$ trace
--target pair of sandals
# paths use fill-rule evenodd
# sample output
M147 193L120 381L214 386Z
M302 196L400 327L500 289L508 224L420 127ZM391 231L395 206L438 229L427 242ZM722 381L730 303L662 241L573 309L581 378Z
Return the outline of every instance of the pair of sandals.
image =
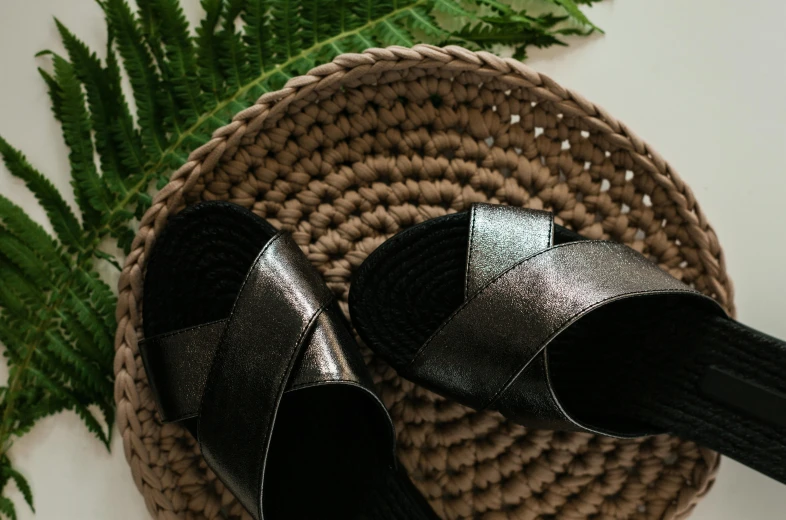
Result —
M352 321L363 340L406 378L473 408L496 410L515 422L534 428L585 431L618 437L636 437L669 432L710 447L786 483L786 344L734 321L711 299L682 283L630 248L611 242L589 240L555 224L548 212L477 203L471 210L426 221L391 238L370 255L355 275L349 300ZM188 208L170 220L149 257L144 284L144 341L139 345L162 421L182 423L197 438L207 463L256 519L339 518L353 520L422 520L438 518L396 462L394 429L386 409L378 397L350 329L329 290L291 236L237 205L210 201Z

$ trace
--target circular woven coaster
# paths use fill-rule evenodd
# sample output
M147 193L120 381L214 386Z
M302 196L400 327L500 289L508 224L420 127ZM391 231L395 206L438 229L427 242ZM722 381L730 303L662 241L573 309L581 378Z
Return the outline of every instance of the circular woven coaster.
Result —
M558 223L589 237L620 241L652 258L674 275L717 299L732 313L732 294L719 243L689 188L654 150L604 110L519 62L457 47L374 48L362 54L345 55L288 82L282 90L266 94L213 135L212 140L195 151L157 196L142 220L119 283L115 372L118 421L131 471L152 515L160 519L249 518L204 462L195 441L180 426L159 424L137 348L140 331L143 274L146 256L170 215L199 200L226 199L250 209L293 234L345 308L351 273L384 240L412 224L487 201L553 210ZM441 517L484 519L683 519L712 483L719 462L716 453L667 435L637 440L617 440L586 434L526 430L493 413L474 412L400 379L385 363L365 350L366 359L397 426L400 456L411 477Z

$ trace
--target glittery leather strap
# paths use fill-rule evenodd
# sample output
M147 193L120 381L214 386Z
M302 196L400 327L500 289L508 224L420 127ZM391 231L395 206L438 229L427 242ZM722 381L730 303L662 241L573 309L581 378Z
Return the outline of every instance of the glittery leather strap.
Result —
M283 393L323 385L351 385L378 403L377 409L389 426L391 461L394 453L394 432L385 408L373 392L373 384L352 336L345 326L328 288L289 235L280 232L266 244L251 268L228 319L148 339L141 344L149 379L164 420L173 421L199 416L198 436L203 455L214 470L255 518L262 519L262 495L268 449Z
M554 227L552 214L548 212L515 207L479 203L473 205L470 214L470 231L466 269L465 290L465 300L505 270L520 261L549 247L553 244Z
M514 253L506 234L512 233L511 224L515 216L512 211L500 220L499 237L493 234L493 220L485 220L483 236L493 237L507 254L527 255L524 259L505 262L499 254L494 263L499 270L490 278L486 262L482 274L491 279L468 297L462 306L443 323L419 351L406 370L407 377L452 396L458 401L475 408L494 408L527 425L558 429L592 429L578 423L564 411L552 389L548 377L546 346L559 334L583 316L608 303L627 298L666 294L677 294L720 308L716 303L672 277L640 254L621 244L602 241L582 241L544 247L534 255L529 244ZM541 213L528 215L517 210L520 226L514 236L520 236L530 229L543 245L543 217ZM468 271L468 277L477 275Z

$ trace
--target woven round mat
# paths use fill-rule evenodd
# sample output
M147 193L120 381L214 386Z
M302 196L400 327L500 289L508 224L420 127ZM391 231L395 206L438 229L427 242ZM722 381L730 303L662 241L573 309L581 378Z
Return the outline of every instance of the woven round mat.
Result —
M329 283L345 309L351 274L372 250L392 235L423 220L468 208L472 202L487 201L553 210L557 222L592 238L618 240L654 259L669 272L715 298L733 313L731 288L718 241L688 187L654 150L604 110L515 60L453 47L421 46L372 50L344 56L289 81L282 90L266 94L197 150L162 189L143 218L119 284L115 397L127 461L152 515L158 519L250 518L202 460L196 442L180 426L160 424L137 349L141 328L142 281L146 256L170 215L199 200L226 199L255 211L278 227L288 229ZM622 441L586 434L526 430L493 413L474 412L398 378L394 371L366 349L364 355L397 426L400 457L412 478L443 519L493 519L660 519L685 518L712 483L719 462L716 453L668 436Z

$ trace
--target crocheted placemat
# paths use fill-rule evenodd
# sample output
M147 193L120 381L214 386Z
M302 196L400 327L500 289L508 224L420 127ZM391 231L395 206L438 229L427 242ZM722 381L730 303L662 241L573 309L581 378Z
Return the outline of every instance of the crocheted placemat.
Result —
M689 188L654 150L601 108L515 60L455 47L422 46L371 50L343 56L289 81L282 90L264 95L189 157L157 196L142 220L119 283L115 368L118 421L131 471L152 515L158 519L249 518L204 462L193 439L180 426L160 424L138 352L145 258L170 215L199 200L230 199L290 231L335 292L345 311L351 273L375 247L400 230L429 218L465 209L478 200L553 210L559 223L592 238L618 240L649 256L674 275L717 299L732 313L732 294L719 243ZM413 480L443 518L512 519L684 519L712 483L719 462L716 453L670 436L621 441L588 434L525 430L494 413L472 411L398 378L393 370L367 350L363 353L398 429L399 454Z

